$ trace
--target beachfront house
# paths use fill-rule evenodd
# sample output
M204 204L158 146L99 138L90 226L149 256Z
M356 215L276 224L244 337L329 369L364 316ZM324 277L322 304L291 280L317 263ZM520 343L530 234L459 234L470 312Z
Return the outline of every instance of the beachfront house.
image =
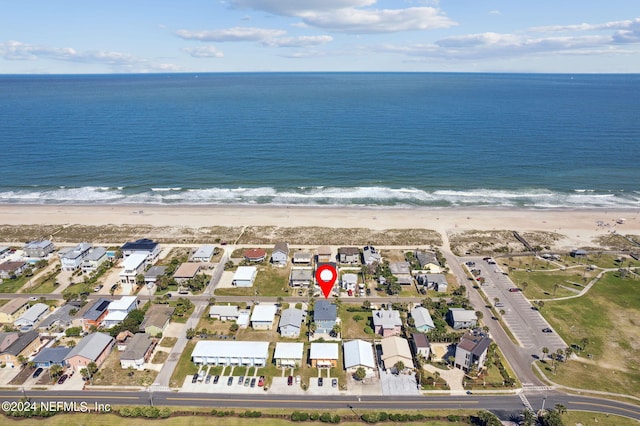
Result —
M328 246L320 246L317 250L317 263L322 263L331 262L333 261L331 248Z
M52 242L48 240L43 240L41 241L33 241L26 243L23 249L25 256L31 258L43 258L54 251L55 248Z
M153 264L157 259L160 253L161 249L159 243L153 241L149 239L144 238L132 242L128 242L124 244L121 248L122 253L123 257L127 258L134 254L144 254L147 260L147 264Z
M344 263L355 264L360 262L360 250L356 247L340 247L338 250L338 259L339 263Z
M248 262L257 263L263 262L267 254L266 250L259 248L251 248L244 251L243 255L244 259Z
M272 254L271 260L273 264L283 266L287 264L289 257L289 247L287 243L283 242L279 242L275 244Z
M201 263L186 262L181 264L174 273L173 278L178 284L182 284L196 277L201 268Z
M433 252L417 250L415 253L416 258L422 270L428 270L432 273L442 273L442 268L439 262L435 253Z
M92 243L84 242L77 245L71 249L66 251L60 258L62 270L67 271L73 271L77 270L81 266L84 259L92 248Z
M371 265L375 263L380 263L382 259L382 258L379 252L373 246L369 245L368 245L363 248L363 260L366 265Z
M201 262L205 263L209 262L213 256L215 252L215 245L202 245L195 251L191 258L191 262Z

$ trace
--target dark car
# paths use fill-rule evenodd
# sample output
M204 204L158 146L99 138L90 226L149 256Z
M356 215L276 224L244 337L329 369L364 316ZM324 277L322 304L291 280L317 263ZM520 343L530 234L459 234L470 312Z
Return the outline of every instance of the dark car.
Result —
M62 384L66 381L69 376L67 374L63 374L58 380L57 384Z
M260 387L264 386L265 378L264 376L260 376L258 382L258 386Z
M519 292L520 290L520 288L516 288L518 287L514 288L509 288L509 292Z
M192 383L196 383L198 379L198 374L196 374L198 373L194 374L192 379Z
M338 383L338 380L335 378L333 378L331 384L333 388L337 387Z
M542 332L547 333L552 333L553 331L553 330L547 327L548 328L544 328L543 327Z
M39 368L33 373L32 377L35 378L39 377L43 371L43 368Z
M321 387L323 386L323 378L321 377L319 378L318 379L318 386Z
M231 376L228 378L227 385L230 386L233 384L233 376Z
M467 261L465 264L468 266L473 267L471 266L475 266L475 262L471 261Z
M288 376L287 382L288 386L292 386L293 384L293 376Z
M252 378L250 383L250 387L252 388L255 387L256 383L256 378Z
M213 384L217 384L219 380L220 376L219 375L215 375L217 376L214 376Z
M246 376L240 376L238 380L238 385L242 385L244 381L244 377Z

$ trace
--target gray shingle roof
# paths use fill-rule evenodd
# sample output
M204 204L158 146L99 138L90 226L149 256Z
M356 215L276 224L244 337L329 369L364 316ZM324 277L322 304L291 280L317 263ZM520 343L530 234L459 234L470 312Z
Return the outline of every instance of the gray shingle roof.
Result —
M326 300L320 300L315 302L314 309L314 321L335 321L337 318L337 308L335 304L333 304Z
M72 348L68 347L50 347L43 349L36 355L32 361L35 363L45 362L49 362L53 364L61 364L66 358Z
M291 325L299 328L301 325L304 317L304 313L302 310L294 308L289 308L282 311L281 318L279 324L280 327Z

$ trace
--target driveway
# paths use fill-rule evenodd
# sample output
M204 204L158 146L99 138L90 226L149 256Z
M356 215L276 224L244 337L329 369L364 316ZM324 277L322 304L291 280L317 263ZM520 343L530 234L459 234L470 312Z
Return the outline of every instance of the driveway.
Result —
M382 390L382 395L420 395L415 376L415 374L403 374L397 375L393 374L388 370L384 370L380 367L379 371Z

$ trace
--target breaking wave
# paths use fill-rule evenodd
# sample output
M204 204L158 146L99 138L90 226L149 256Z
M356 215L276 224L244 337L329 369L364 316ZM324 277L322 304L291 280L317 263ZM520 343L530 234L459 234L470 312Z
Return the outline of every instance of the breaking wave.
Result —
M606 192L581 189L565 192L541 189L505 190L479 189L465 190L438 190L430 191L414 188L392 188L379 186L365 187L293 187L289 188L253 187L188 189L179 187L155 188L101 187L89 186L76 188L66 187L30 187L0 192L0 203L39 204L154 204L159 205L192 204L196 205L217 204L252 204L273 205L380 206L402 207L409 206L444 207L471 207L475 206L541 208L638 208L640 204L640 191L614 191Z

